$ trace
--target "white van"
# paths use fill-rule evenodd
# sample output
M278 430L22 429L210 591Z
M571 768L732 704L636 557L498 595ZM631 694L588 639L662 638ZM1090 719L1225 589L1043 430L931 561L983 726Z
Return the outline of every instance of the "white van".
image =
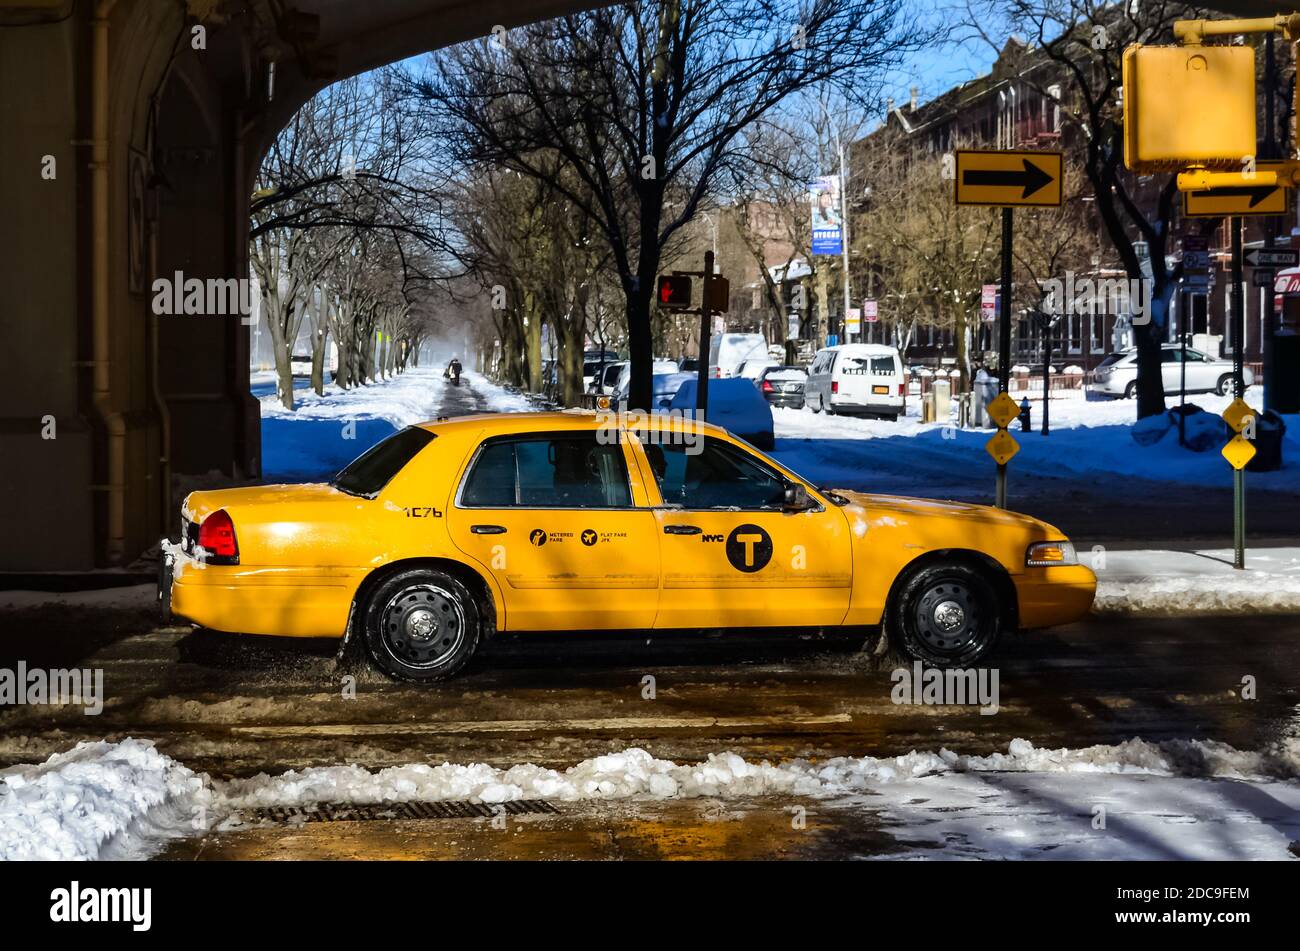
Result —
M768 344L762 333L722 333L712 335L710 342L710 376L716 378L726 378L736 376L740 365L748 360L768 358Z
M820 350L814 357L805 386L805 404L815 412L825 411L829 414L861 415L895 419L903 413L906 382L899 353L895 348L877 344L846 344Z

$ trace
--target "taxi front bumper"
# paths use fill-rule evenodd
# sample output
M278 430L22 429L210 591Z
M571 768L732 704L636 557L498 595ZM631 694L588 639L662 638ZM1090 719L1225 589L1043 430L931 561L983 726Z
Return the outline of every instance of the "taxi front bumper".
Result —
M1096 593L1096 576L1090 568L1080 565L1031 567L1013 578L1017 593L1019 614L1019 628L1032 629L1079 621L1089 615Z

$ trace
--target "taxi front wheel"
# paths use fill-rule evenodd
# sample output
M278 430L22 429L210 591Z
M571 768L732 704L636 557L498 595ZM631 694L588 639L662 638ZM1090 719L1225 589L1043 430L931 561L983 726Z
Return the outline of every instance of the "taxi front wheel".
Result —
M464 667L477 648L480 637L480 611L476 600L464 585L454 577L436 570L415 569L400 572L381 582L368 599L365 615L365 638L369 653L376 666L385 674L396 679L422 683L431 683L452 677Z
M987 654L995 644L1000 624L997 597L993 586L983 574L965 565L935 565L924 568L907 578L897 593L891 606L891 629L899 634L902 649L911 657L935 667L962 667L974 664Z

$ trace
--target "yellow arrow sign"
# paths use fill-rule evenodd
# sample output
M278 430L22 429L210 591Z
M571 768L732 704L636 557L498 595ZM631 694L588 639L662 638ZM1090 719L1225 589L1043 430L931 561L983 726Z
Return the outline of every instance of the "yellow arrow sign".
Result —
M986 410L991 419L996 423L999 428L1005 429L1009 423L1019 415L1020 410L1018 405L1010 395L1004 392L1000 394L987 406Z
M1222 449L1221 453L1234 469L1241 470L1254 457L1257 451L1253 443L1238 434L1233 437Z
M1235 432L1240 433L1246 425L1247 418L1257 416L1256 411L1247 404L1242 398L1238 397L1229 405L1221 415L1224 420Z
M1000 465L1004 465L1018 452L1020 447L1014 438L1004 429L1000 429L986 444L986 450L993 459Z
M1004 206L1061 206L1063 198L1063 152L956 150L955 201L959 205Z
M1184 192L1185 215L1192 217L1246 216L1253 215L1284 215L1289 209L1288 191L1284 186L1272 184L1251 184L1248 179L1240 185L1203 191ZM1256 172L1275 172L1284 169L1284 162L1257 161Z

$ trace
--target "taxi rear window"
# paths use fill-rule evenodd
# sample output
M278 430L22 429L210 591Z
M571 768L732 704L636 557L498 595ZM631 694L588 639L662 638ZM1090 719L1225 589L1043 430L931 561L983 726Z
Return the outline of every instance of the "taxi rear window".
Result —
M406 427L373 446L338 473L331 484L336 488L349 494L368 497L375 497L407 463L435 438L433 433L418 427Z
M459 503L467 507L524 507L533 508L626 507L631 505L628 475L621 445L599 443L595 433L566 434L496 439L485 443L465 481Z

